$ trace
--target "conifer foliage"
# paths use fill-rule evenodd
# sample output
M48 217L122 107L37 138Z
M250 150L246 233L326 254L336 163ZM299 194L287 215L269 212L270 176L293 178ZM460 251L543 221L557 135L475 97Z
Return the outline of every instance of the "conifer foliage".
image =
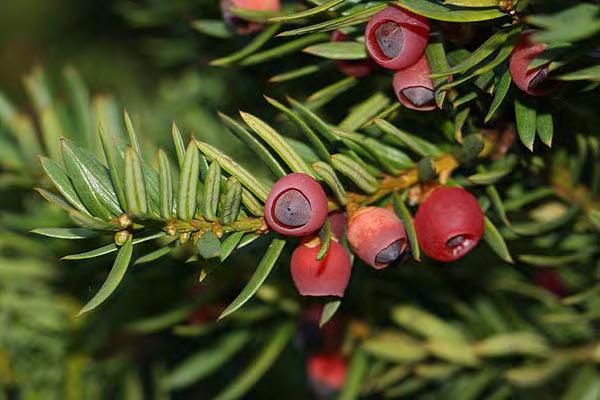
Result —
M135 122L124 112L125 136L113 126L85 127L87 134L68 139L48 128L40 164L54 191L38 191L73 220L70 225L38 227L34 233L61 239L105 238L103 247L64 256L67 261L114 255L110 273L78 314L101 313L134 264L156 264L185 248L193 265L199 265L200 285L217 278L218 269L233 268L248 276L237 295L218 314L220 320L253 318L251 303L275 304L273 333L253 363L233 383L224 383L218 399L242 398L278 358L295 333L308 342L300 327L313 303L324 305L310 323L324 327L317 336L327 343L329 325L342 324L329 348L307 349L313 372L316 354L325 354L346 377L309 376L321 395L338 395L341 399L393 397L420 398L508 398L523 395L593 398L600 393L598 322L600 263L600 147L598 107L600 7L596 2L467 0L327 1L310 0L256 8L257 1L222 1L225 20L196 19L191 25L198 32L241 44L239 50L211 61L212 66L269 70L269 81L291 89L287 96L258 96L273 119L240 110L239 115L218 114L223 124L246 146L269 174L266 180L206 140L200 127L192 136L171 125L172 151L162 150L144 155ZM190 359L175 367L169 377L173 390L189 385L224 366L249 341L246 324L215 335L216 347L197 354L212 367ZM228 265L229 257L250 247L264 250L251 265ZM301 98L292 93L298 85L311 90L317 75L335 79ZM550 273L564 288L559 294L539 273ZM558 392L552 387L553 377L561 377ZM281 272L291 262L291 273Z

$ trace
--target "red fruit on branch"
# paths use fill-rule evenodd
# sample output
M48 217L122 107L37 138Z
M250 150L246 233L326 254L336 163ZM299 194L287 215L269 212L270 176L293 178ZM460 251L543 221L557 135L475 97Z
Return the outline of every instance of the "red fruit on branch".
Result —
M542 43L533 43L531 40L531 32L526 32L521 37L517 45L512 52L510 60L510 70L513 81L521 90L530 95L535 96L541 96L547 94L555 88L557 84L549 79L549 67L547 64L536 68L530 69L531 63L547 49L547 45Z
M267 199L265 207L265 218L269 227L278 233L289 236L304 236L315 232L321 227L327 218L328 204L326 195L320 184L308 175L300 173L293 173L278 180L273 187Z
M293 280L300 294L304 296L334 296L343 297L345 290L348 285L351 275L352 263L349 255L344 247L336 241L332 240L326 256L321 260L317 260L317 256L321 247L321 242L317 236L313 239L305 242L295 249L292 255L291 262L291 272Z
M307 372L312 386L319 398L327 398L333 395L343 387L346 379L348 368L348 363L345 357L339 353L335 352L326 352L313 355L307 360Z
M440 261L453 261L463 257L476 247L484 233L484 215L476 198L463 188L453 187L446 187L435 190L419 208L415 217L415 226L419 245L424 252L430 257Z
M415 64L405 69L396 72L394 76L393 83L394 90L401 104L408 108L420 111L430 111L437 108L435 101L433 82L429 76L431 73L430 66L426 56L424 54Z
M341 60L336 62L339 70L343 73L348 76L359 78L364 77L371 74L375 67L374 63L370 60L363 60L351 61ZM347 35L340 31L335 30L333 33L331 38L332 42L336 42L347 41L352 38L348 35Z
M545 289L560 298L565 297L569 294L569 290L567 286L562 278L559 273L553 270L549 269L540 269L542 270L535 271L532 277L533 281L536 285Z
M327 219L330 221L332 229L333 234L338 240L342 239L346 231L347 227L347 214L344 212L334 212L330 213Z
M355 213L350 219L347 237L353 251L361 260L377 269L381 269L386 267L391 263L397 260L406 251L408 243L406 231L402 221L398 218L394 212L388 209L376 207L366 207Z
M422 56L429 41L430 25L429 20L397 6L390 6L372 17L367 24L365 35L367 50L375 62L385 68L395 70L403 69L412 65Z
M257 32L261 30L263 26L261 23L245 20L231 13L231 8L236 8L254 11L268 11L279 12L281 9L281 4L280 0L221 0L220 4L223 17L226 23L234 29L239 34L249 34Z

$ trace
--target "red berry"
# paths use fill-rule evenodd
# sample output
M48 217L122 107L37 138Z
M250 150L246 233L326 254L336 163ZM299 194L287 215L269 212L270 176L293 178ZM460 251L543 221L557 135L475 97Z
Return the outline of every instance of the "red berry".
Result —
M341 240L346 232L347 226L347 216L345 212L334 212L329 214L328 219L331 223L332 231L334 235L337 239Z
M350 278L352 265L350 257L344 247L336 241L332 240L326 256L321 260L317 260L317 255L321 247L320 239L317 237L312 240L305 242L296 248L292 255L291 262L291 272L293 280L300 294L304 296L334 296L343 297L345 290L348 285Z
M420 111L430 111L438 108L435 102L433 82L429 76L431 72L427 58L424 54L415 64L405 69L396 72L394 76L393 83L394 90L401 104L408 108Z
M513 82L523 91L532 96L541 96L549 93L557 85L548 78L549 70L548 65L543 65L533 69L529 69L530 64L547 49L547 45L542 43L535 43L531 42L531 32L526 32L521 37L510 58L510 69Z
M278 233L289 236L304 236L315 232L321 227L327 218L328 204L326 195L320 184L308 175L300 173L293 173L278 180L273 187L267 199L265 209L265 218L269 227Z
M384 208L374 207L367 207L360 210L351 217L347 234L347 237L354 253L366 263L377 269L381 269L386 267L391 263L398 259L405 251L408 243L405 228L402 222L393 211Z
M564 281L560 275L556 271L548 269L543 269L534 272L533 279L534 283L538 286L543 288L561 298L566 296L570 293Z
M341 72L348 76L359 78L369 75L373 70L375 66L371 60L363 60L351 61L341 60L336 62L338 67ZM338 30L333 32L331 39L333 42L346 41L350 40L351 37Z
M341 389L344 385L346 379L348 367L348 362L344 356L336 352L326 352L312 355L308 360L307 365L308 375L316 394L322 398L328 397Z
M385 68L395 70L403 69L412 65L422 56L429 41L430 24L427 18L417 15L398 6L390 6L375 15L370 19L366 28L365 35L367 50L376 63Z
M452 261L462 258L478 244L484 232L484 215L476 198L463 188L453 187L446 187L435 190L419 208L415 217L415 226L419 245L424 252L430 257L440 261Z
M244 20L232 14L229 10L233 7L243 9L255 11L268 11L279 12L281 9L281 5L280 0L220 0L221 9L225 22L233 28L238 34L247 34L254 33L261 30L263 26L261 23Z

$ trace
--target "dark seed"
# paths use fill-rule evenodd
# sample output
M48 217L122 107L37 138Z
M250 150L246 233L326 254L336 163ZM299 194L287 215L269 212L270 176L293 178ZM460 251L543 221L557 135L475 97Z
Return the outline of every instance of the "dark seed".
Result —
M448 240L446 244L448 248L449 247L452 248L456 248L462 246L465 241L466 241L466 237L462 235L458 235Z
M413 104L418 107L423 106L430 104L434 102L434 92L427 88L418 86L420 87L410 87L402 90L402 94Z
M386 264L390 263L396 260L400 255L402 251L403 247L403 241L399 240L394 242L384 249L378 253L375 260L377 263Z
M393 22L386 22L378 27L376 31L376 36L379 47L385 56L391 59L396 58L402 50L403 46L403 37L402 28L397 24Z
M548 79L549 71L548 67L543 67L545 68L540 69L537 73L529 83L528 88L531 89L542 89L548 85Z
M277 220L284 225L292 227L297 227L305 225L310 220L311 214L311 207L309 202L306 198L300 191L291 189L282 194L277 200L275 205L274 214Z

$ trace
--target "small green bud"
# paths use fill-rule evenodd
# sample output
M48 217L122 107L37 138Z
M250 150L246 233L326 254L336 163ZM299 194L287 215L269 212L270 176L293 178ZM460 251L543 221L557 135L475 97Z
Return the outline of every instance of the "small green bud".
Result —
M124 230L120 230L122 231L117 232L114 237L115 244L118 246L122 246L123 245L130 239L131 235L130 231Z

